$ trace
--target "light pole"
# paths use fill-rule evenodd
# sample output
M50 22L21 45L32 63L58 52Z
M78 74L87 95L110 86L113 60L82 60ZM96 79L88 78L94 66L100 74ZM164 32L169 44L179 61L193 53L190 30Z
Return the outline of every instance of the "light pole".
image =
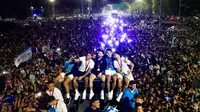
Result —
M92 11L92 0L87 0L88 2L88 9L90 15Z
M142 4L143 0L137 0L138 3L140 3L140 16L142 12Z
M81 10L83 16L84 4L84 0L81 0Z
M102 0L103 2L103 7L106 5L107 1L108 0Z
M180 17L181 13L181 8L182 0L179 0L179 12L178 16Z
M51 6L52 10L51 8L52 12L50 13L52 13L52 17L54 17L54 8L55 0L49 0L50 4L51 2Z
M30 4L31 8L30 6L31 10L31 16L33 16L33 12L34 8L32 5L32 1L30 0Z
M162 19L162 0L160 0L160 22Z

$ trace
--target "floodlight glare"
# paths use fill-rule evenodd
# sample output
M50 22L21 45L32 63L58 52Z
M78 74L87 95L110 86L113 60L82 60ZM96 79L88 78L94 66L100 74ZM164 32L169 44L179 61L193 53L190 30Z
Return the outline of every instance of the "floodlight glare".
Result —
M54 0L49 0L49 2L53 3L54 2L56 1Z

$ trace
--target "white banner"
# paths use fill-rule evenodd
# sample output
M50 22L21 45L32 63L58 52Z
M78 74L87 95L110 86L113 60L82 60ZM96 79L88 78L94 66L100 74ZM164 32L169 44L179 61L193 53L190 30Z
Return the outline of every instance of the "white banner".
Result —
M26 61L27 61L32 58L32 49L30 46L30 48L21 53L15 60L14 63L16 66L17 67L22 63Z

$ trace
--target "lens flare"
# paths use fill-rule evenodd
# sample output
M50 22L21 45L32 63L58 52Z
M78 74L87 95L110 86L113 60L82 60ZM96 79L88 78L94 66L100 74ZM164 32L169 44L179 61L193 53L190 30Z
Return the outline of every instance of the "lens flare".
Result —
M115 52L117 50L114 48L112 48L112 52Z
M112 44L112 40L108 40L108 44Z
M119 41L115 41L115 45L118 46L119 45Z
M116 51L117 47L122 45L123 46L132 42L132 39L129 39L129 36L127 36L126 29L124 29L127 25L127 23L126 23L121 19L117 17L108 16L102 24L103 24L102 27L104 34L102 34L102 36L103 42L100 43L101 47L106 49L107 48L112 49L113 52Z

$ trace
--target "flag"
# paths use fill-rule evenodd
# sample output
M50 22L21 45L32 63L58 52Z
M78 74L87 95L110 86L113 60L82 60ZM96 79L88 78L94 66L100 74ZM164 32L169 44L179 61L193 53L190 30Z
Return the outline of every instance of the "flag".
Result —
M174 46L175 41L176 37L173 37L171 43L171 48L175 47Z
M32 49L30 46L30 48L21 53L15 60L14 63L17 68L21 63L22 63L27 61L32 58Z
M118 112L120 111L115 108L117 107L110 106L109 107L105 112Z

